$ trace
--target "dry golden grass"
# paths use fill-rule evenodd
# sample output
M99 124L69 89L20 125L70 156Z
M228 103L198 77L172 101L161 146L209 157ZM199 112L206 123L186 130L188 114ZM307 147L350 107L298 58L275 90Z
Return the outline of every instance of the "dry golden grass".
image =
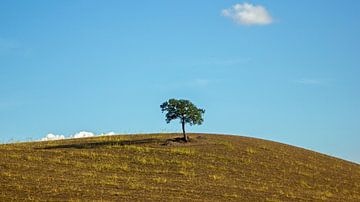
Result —
M187 144L178 143L165 146L166 139L176 138L180 134L152 134L148 135L128 135L65 140L46 142L20 143L0 145L0 201L120 201L149 200L156 201L183 200L208 201L360 201L360 165L311 151L279 143L247 137L203 134L190 134L191 142Z

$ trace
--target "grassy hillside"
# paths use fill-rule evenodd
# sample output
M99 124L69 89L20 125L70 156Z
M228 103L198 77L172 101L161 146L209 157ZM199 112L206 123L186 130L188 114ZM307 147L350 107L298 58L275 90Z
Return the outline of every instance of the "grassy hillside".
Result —
M211 201L319 201L323 200L336 201L360 201L360 165L307 150L279 143L252 138L234 136L199 134L190 134L191 142L187 144L166 140L180 136L176 134L151 134L147 135L132 135L99 137L82 139L74 139L46 142L23 143L0 145L0 201L21 200L79 200L83 201L94 200L161 200L166 201L170 199L177 200Z

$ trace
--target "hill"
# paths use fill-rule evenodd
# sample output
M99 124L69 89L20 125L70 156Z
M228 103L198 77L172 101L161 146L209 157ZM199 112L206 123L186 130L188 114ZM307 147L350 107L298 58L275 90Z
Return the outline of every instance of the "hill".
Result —
M96 200L112 201L129 200L145 200L166 201L171 200L218 201L319 201L323 200L336 201L360 201L360 165L297 147L259 139L237 136L201 134L190 134L191 142L186 144L180 142L175 139L180 134L149 134L145 135L123 135L41 142L23 143L0 145L0 201L44 200L48 201L79 200L83 201Z

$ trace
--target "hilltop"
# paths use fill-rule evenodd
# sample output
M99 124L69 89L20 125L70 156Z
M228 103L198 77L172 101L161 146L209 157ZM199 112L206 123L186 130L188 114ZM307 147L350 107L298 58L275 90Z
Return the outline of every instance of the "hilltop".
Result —
M360 201L360 165L347 161L297 147L270 141L253 138L237 136L205 134L190 134L190 143L184 144L173 138L182 136L179 134L149 134L145 135L121 135L42 142L21 143L0 145L0 201L42 200L51 201L76 200L86 201L91 200L117 201L122 200L153 200L157 201L180 200L209 201L319 201L323 200L338 201Z

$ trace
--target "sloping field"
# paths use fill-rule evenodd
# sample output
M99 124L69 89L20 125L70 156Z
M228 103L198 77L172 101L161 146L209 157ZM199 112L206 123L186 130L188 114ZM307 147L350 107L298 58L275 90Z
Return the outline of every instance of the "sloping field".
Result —
M0 201L42 200L47 201L93 201L152 200L156 201L183 200L208 201L360 201L360 165L307 150L279 143L247 137L203 134L190 134L191 142L186 144L174 140L180 134L150 134L146 135L123 135L44 142L23 143L0 145Z

